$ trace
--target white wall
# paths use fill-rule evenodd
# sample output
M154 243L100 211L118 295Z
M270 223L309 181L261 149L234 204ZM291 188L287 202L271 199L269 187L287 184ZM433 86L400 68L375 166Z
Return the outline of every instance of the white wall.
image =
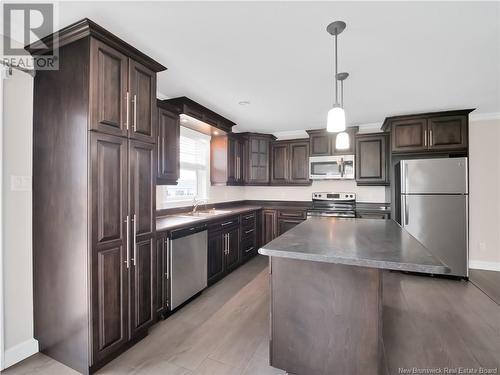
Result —
M4 315L4 367L7 367L39 351L37 341L33 339L32 236L32 200L31 187L32 165L32 140L33 78L26 73L13 69L13 76L4 80L3 85L3 166L2 179L3 221L2 225L3 237L2 247L3 253ZM27 176L26 187L17 187L22 190L12 190L11 181L13 176Z
M500 118L493 120L471 120L469 128L469 151L470 217L469 259L471 268L490 269L500 271Z

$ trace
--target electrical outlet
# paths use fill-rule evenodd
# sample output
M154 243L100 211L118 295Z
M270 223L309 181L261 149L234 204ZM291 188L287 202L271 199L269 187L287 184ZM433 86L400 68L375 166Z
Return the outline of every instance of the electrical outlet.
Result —
M31 191L32 185L32 181L31 176L19 176L11 175L11 191Z

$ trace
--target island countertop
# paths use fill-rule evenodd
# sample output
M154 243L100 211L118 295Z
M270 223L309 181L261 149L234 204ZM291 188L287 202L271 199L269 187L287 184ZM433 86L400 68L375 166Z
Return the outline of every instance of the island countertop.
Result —
M443 274L449 272L449 268L433 255L418 241L405 230L392 220L341 218L312 217L265 245L259 250L260 254L269 256L367 267L383 269Z

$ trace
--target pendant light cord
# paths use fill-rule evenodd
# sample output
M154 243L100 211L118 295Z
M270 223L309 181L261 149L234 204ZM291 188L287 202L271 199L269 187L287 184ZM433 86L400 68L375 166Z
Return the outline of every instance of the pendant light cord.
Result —
M337 44L337 35L335 35L334 38L334 50L335 58L334 56L335 66L334 78L335 92L335 101L334 105L338 105L339 104L338 99L338 83L337 79L338 67L338 63Z

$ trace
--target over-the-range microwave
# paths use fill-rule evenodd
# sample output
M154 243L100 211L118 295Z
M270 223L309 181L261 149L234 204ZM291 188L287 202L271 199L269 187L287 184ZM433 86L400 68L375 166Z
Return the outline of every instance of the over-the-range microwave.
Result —
M309 163L310 179L316 180L323 179L355 179L355 170L354 155L342 155L340 156L317 156L309 158Z

